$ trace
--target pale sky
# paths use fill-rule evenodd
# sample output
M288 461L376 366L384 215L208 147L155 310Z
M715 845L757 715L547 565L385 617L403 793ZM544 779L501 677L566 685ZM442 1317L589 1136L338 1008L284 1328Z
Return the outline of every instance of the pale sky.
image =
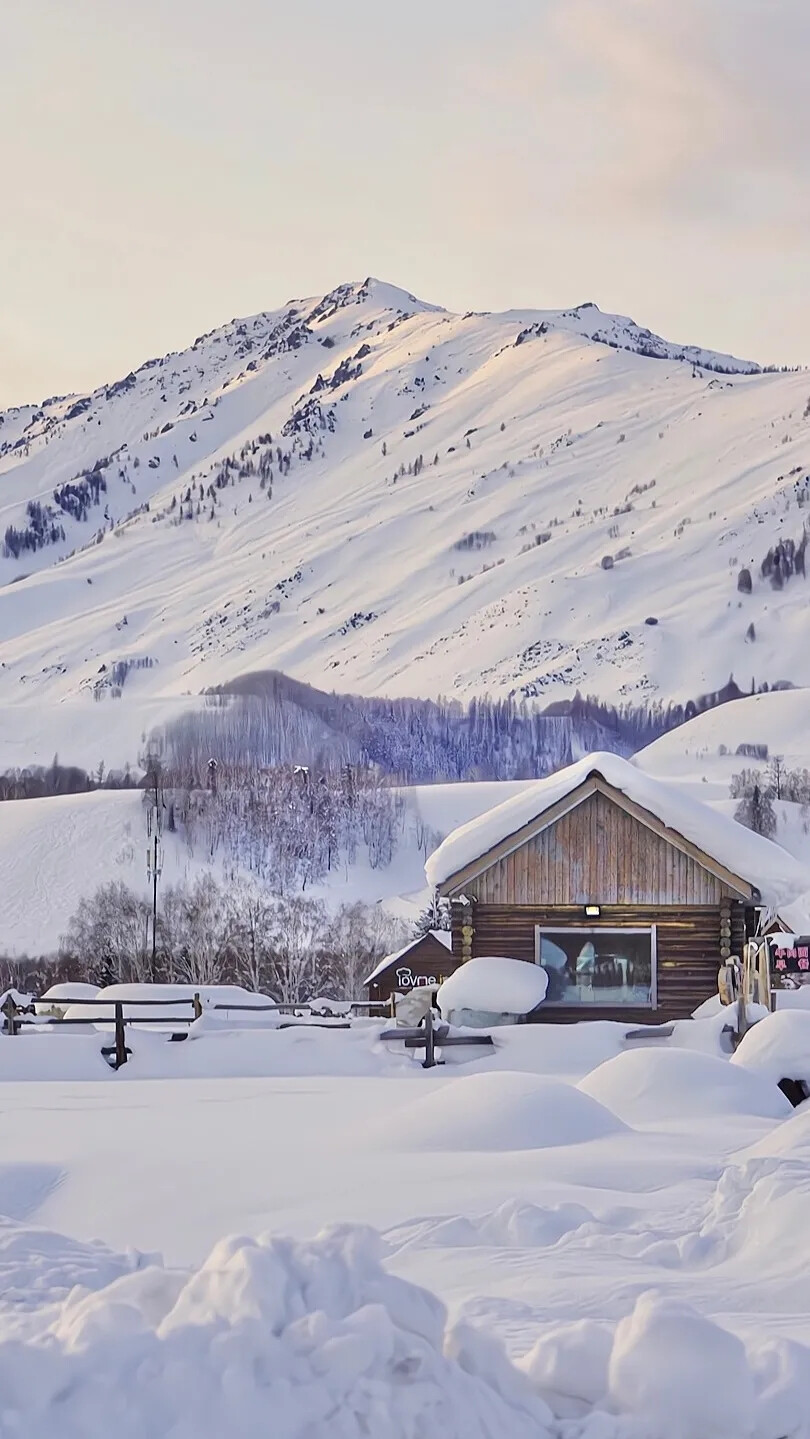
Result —
M699 343L769 362L810 364L810 4L800 0L407 0L140 0L4 0L0 30L4 63L0 97L0 173L4 201L0 234L0 405L93 387L226 321L372 273L452 309L555 308L592 300L680 341Z

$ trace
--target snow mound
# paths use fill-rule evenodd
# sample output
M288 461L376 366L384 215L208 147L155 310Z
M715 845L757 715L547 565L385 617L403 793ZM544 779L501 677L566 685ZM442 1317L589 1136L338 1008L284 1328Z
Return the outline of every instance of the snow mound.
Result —
M443 1017L464 1010L496 1014L527 1015L544 1000L548 984L548 976L540 966L509 958L484 956L475 958L460 966L439 988L436 999Z
M596 1100L628 1124L705 1117L707 1113L781 1119L791 1112L789 1102L769 1080L708 1054L677 1048L662 1050L643 1048L625 1052L605 1062L579 1082L580 1091Z
M785 1009L768 1015L753 1026L745 1035L731 1061L734 1065L762 1076L776 1084L783 1078L800 1079L810 1084L810 1009Z
M35 1006L35 1012L39 1014L58 1013L66 1012L69 1006L64 1003L65 999L76 1000L88 1000L95 999L100 991L99 986L84 982L67 981L54 984L47 989Z
M608 1372L614 1340L613 1330L608 1324L591 1320L580 1320L558 1326L539 1338L533 1347L519 1362L519 1366L559 1418L578 1417L607 1397Z
M626 1127L614 1114L573 1086L531 1074L508 1071L480 1072L448 1081L386 1118L386 1126L374 1139L408 1150L475 1151L529 1150L583 1143L621 1132Z
M261 1006L270 1006L275 1002L269 997L232 985L126 983L110 985L95 994L96 999L109 1001L108 1005L72 1005L67 1012L68 1018L108 1023L114 1019L114 1002L123 1002L124 1018L141 1019L191 1020L193 1016L191 1001L198 995L203 1009L210 1009L219 1017L231 1020L258 1020L269 1025L276 1022L274 1011L264 1012ZM259 1011L254 1017L249 1014L250 1009Z
M556 1244L567 1235L581 1230L588 1226L598 1229L599 1225L591 1211L579 1204L570 1202L549 1206L542 1206L510 1198L492 1212L476 1217L453 1215L422 1219L399 1225L386 1232L385 1239L390 1248L400 1251L412 1248L463 1248L471 1246L490 1246L496 1248L547 1248Z
M98 1241L84 1242L63 1236L47 1229L15 1222L3 1216L0 1220L0 1289L3 1309L11 1305L16 1314L36 1310L39 1306L67 1301L72 1292L88 1293L111 1285L120 1278L152 1266L157 1259L133 1249L119 1255ZM0 1344L0 1369L4 1391L7 1366L3 1354L12 1346ZM2 1191L5 1200L7 1190L4 1183ZM33 1176L26 1176L30 1185Z
M0 1382L3 1394L3 1431L40 1439L47 1435L170 1435L217 1439L224 1435L303 1439L472 1439L545 1439L551 1413L495 1342L463 1326L448 1330L445 1306L426 1291L383 1271L379 1236L362 1229L336 1229L307 1244L276 1238L230 1238L219 1243L201 1267L187 1276L156 1265L122 1276L93 1293L75 1289L50 1318L43 1342L22 1351L13 1340L0 1345Z
M789 1160L796 1159L810 1164L810 1104L803 1104L783 1123L748 1149L745 1153L754 1157L770 1157Z
M759 1155L726 1167L719 1181L692 1257L717 1264L732 1257L741 1257L743 1271L752 1275L767 1268L772 1276L779 1273L781 1303L790 1303L784 1281L796 1290L795 1301L800 1307L805 1297L807 1265L810 1261L810 1239L807 1232L806 1217L810 1209L810 1163L797 1156L782 1158Z
M632 1313L618 1324L610 1358L608 1375L610 1395L618 1411L637 1417L659 1439L743 1439L752 1432L755 1400L755 1390L743 1343L734 1336L684 1303L649 1293L641 1294Z

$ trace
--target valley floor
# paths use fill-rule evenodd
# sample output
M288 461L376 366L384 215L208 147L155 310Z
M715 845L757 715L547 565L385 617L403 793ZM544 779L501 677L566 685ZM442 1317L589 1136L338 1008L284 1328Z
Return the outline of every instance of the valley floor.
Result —
M610 1439L776 1439L810 1433L810 1240L810 1114L792 1111L761 1065L721 1059L720 1020L679 1024L672 1045L622 1052L622 1027L604 1024L503 1030L493 1057L429 1073L378 1040L379 1025L363 1022L349 1031L211 1032L181 1046L134 1030L132 1062L116 1076L100 1060L98 1035L32 1034L0 1046L0 1434L3 1436L220 1436L309 1439L405 1436L516 1439L540 1435ZM810 1013L764 1019L761 1031L782 1021L810 1040ZM502 1342L511 1362L486 1342Z

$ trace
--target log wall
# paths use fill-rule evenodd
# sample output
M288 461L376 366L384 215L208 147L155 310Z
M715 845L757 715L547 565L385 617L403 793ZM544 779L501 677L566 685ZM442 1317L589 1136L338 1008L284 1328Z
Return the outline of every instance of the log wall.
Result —
M498 955L535 962L535 928L645 928L655 924L657 943L657 1008L603 1007L595 1004L541 1009L536 1017L543 1022L570 1022L587 1018L612 1019L634 1023L653 1023L688 1017L698 1005L716 993L720 953L720 905L604 905L599 919L586 919L581 905L526 905L486 903L480 900L472 905L472 956ZM741 955L745 936L745 908L740 901L731 902L732 951ZM463 911L454 904L453 954L461 956L461 926Z

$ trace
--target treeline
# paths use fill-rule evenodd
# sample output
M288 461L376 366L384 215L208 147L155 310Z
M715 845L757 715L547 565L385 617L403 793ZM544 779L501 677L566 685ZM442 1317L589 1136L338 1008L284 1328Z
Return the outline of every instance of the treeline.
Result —
M325 693L273 671L251 675L207 696L200 710L180 716L152 738L170 771L199 781L210 756L237 768L299 763L336 770L348 763L372 766L394 783L411 784L447 781L528 778L545 775L595 748L626 749L625 741L591 717L545 714L524 701L476 699L465 706L455 701L369 698Z
M594 696L582 696L578 691L573 699L555 702L544 710L546 716L556 715L568 717L579 731L589 724L613 740L604 747L632 753L707 711L751 695L790 688L786 682L756 684L753 680L750 689L744 691L731 676L727 684L715 691L706 693L686 702L664 702L660 700L647 704L635 705L629 702L619 705L609 704Z
M57 795L86 793L100 788L111 790L136 788L138 783L127 765L123 771L107 771L102 761L95 772L91 773L78 766L60 764L57 759L49 766L32 766L11 769L0 775L0 801L39 798Z
M180 716L154 737L174 772L199 777L211 755L237 767L302 763L330 769L349 763L373 765L397 784L539 778L598 748L629 755L708 709L769 688L767 683L744 691L732 678L720 689L681 703L610 704L593 696L576 696L541 709L527 700L477 698L466 704L445 700L392 699L327 693L273 671L253 673L206 695L201 709Z
M48 984L63 976L99 984L154 982L201 984L233 983L268 995L280 1003L297 1003L318 997L347 1000L365 998L363 982L382 957L405 943L405 929L376 906L344 905L331 917L320 902L306 896L279 898L244 880L222 885L209 873L188 884L165 889L161 895L153 963L151 905L121 882L105 884L80 905L61 941L59 966L49 972Z

